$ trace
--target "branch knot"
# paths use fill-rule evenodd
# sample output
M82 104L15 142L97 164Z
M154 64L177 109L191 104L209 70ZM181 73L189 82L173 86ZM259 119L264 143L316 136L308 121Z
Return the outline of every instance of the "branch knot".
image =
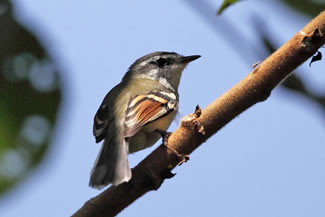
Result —
M316 49L317 51L317 47L319 43L319 42L323 36L323 34L317 27L313 32L306 35L306 33L301 31L300 33L307 36L303 37L302 42L301 42L303 47L305 47L308 52L315 52Z

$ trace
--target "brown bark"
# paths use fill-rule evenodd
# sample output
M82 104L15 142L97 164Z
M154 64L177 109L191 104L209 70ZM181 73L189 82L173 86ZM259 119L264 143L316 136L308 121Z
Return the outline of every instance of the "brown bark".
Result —
M202 110L197 107L195 112L183 118L181 125L168 139L168 148L162 145L155 150L133 169L133 177L131 181L118 186L111 186L102 193L86 202L82 208L73 215L75 217L88 217L114 216L134 201L149 191L158 189L164 180L172 177L170 170L185 160L187 155L191 153L199 146L239 114L256 103L266 100L269 96L272 90L296 68L314 54L325 42L325 11L320 14L280 48L259 65L241 81L208 106Z

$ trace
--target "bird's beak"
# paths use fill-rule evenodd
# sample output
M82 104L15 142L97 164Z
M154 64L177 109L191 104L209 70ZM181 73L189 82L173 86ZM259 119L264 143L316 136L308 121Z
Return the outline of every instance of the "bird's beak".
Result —
M181 57L180 62L183 63L188 64L188 63L193 61L201 57L200 55L194 55L190 56L185 56Z

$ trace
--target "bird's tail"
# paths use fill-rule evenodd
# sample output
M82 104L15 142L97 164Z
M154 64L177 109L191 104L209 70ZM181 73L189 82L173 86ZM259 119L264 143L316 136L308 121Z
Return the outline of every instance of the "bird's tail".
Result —
M111 183L114 185L117 185L130 180L132 175L131 170L128 163L128 144L123 138L123 142L119 143L113 142L111 141L113 140L105 139L103 143L100 151L93 167L91 174L89 185L95 188L100 189Z

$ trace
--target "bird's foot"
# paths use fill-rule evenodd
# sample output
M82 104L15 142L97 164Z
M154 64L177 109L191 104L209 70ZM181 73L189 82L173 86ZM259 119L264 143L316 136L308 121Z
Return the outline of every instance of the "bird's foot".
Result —
M173 133L157 129L156 132L160 134L162 138L163 144L166 148L170 150L175 154L179 161L178 166L182 165L183 163L188 161L190 159L188 154L181 154L176 150L173 147L169 146L168 145L168 140L169 136Z
M173 133L157 129L154 131L158 133L161 135L163 144L164 145L167 147L168 147L168 140L169 136Z

